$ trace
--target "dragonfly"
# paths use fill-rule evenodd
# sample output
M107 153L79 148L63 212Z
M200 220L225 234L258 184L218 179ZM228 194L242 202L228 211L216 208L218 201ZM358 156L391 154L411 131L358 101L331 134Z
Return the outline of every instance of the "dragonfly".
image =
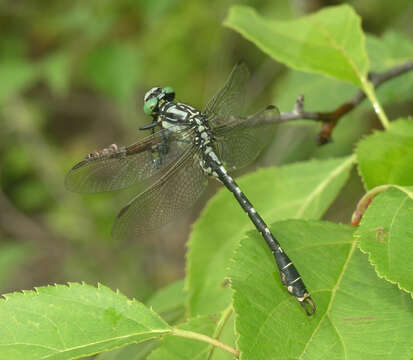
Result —
M175 90L170 87L153 87L144 96L144 113L152 118L152 122L139 128L152 133L148 136L129 146L120 146L113 144L102 150L89 154L72 168L66 178L65 185L68 190L83 193L91 193L117 190L141 183L144 190L137 194L119 213L112 229L112 236L117 239L134 238L147 231L155 230L168 222L188 208L200 197L206 186L209 178L217 179L232 193L255 227L265 240L274 257L283 284L291 295L295 297L309 316L315 313L316 307L298 271L265 222L229 173L247 165L257 158L260 153L275 135L276 120L280 117L278 109L271 105L249 116L243 116L246 90L249 78L249 71L245 63L239 62L233 69L224 85L208 103L203 112L185 103L175 102Z

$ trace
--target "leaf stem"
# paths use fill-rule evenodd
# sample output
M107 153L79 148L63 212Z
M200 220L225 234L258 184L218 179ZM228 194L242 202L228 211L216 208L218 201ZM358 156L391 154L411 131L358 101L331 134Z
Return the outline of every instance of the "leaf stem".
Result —
M220 336L224 327L231 316L233 312L233 308L232 304L226 308L221 314L221 316L218 322L214 332L212 336L215 339L219 339ZM211 347L211 348L206 359L210 360L214 352L215 348L216 347Z
M381 185L374 188L369 191L360 199L354 212L352 216L351 223L351 225L356 226L358 226L363 215L367 209L371 202L374 197L378 194L387 190L391 185Z
M169 334L171 335L185 338L197 340L199 341L208 343L216 347L218 347L232 354L237 358L239 358L240 354L239 350L236 349L213 338L206 335L190 331L174 328L173 328L171 333Z
M392 184L386 184L380 185L375 187L367 192L359 201L357 205L356 209L353 213L350 225L357 226L360 224L361 219L374 197L380 193L385 191L391 187L393 187L407 194L411 198L413 199L413 195L409 192L404 187Z
M378 117L381 122L384 129L388 129L388 128L390 124L388 119L381 105L376 96L376 95L373 84L366 79L367 78L362 77L361 79L362 83L362 86L365 93L372 104L375 111Z

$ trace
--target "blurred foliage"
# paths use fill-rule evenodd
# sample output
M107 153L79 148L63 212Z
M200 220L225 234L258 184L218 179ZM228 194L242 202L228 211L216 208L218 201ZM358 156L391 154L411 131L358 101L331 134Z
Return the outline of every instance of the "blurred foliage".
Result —
M133 0L54 1L46 0L31 2L3 0L0 5L0 155L0 276L2 291L9 291L52 283L70 281L101 282L114 289L119 288L128 295L144 300L157 288L183 276L184 245L190 226L200 208L183 219L153 234L148 234L138 243L127 242L117 243L110 239L110 228L119 209L133 195L133 189L118 193L87 196L69 193L64 189L64 174L85 154L113 143L131 143L138 137L138 127L148 121L142 113L143 95L147 89L155 85L171 85L177 90L178 98L201 107L223 82L234 63L243 58L254 73L249 99L253 107L274 102L284 111L290 110L299 94L304 93L310 110L328 110L344 101L353 90L351 86L288 70L271 60L239 35L221 25L231 5L240 4L253 6L259 12L280 20L293 17L344 1L264 0L225 1ZM365 109L353 113L341 122L335 133L335 143L318 149L313 140L320 126L307 121L281 126L276 140L262 160L262 164L271 165L318 157L345 155L351 152L354 142L375 124L374 116ZM389 27L405 34L411 34L413 7L410 1L380 2L370 0L348 1L362 16L364 29L378 36ZM391 47L391 35L387 35L388 49L380 49L373 39L369 40L371 51L398 52L402 57L404 49ZM392 107L391 112L397 114L411 113L412 104L406 101ZM350 187L346 201L357 198L358 193ZM377 63L377 70L386 65Z

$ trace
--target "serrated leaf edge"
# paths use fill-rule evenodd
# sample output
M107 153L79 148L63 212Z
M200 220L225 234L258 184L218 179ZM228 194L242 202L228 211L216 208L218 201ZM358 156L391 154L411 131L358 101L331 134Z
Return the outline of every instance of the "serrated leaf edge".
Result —
M55 283L44 286L38 287L34 287L33 290L29 290L25 289L20 291L16 291L11 293L1 294L0 297L0 304L2 301L6 302L10 301L13 297L22 296L37 296L42 295L43 289L52 288L58 289L60 288L65 289L69 289L79 287L87 288L92 289L96 289L99 291L104 291L102 290L110 291L117 295L121 296L122 298L127 299L128 305L135 303L139 305L144 307L152 312L157 317L163 321L165 325L170 326L162 318L159 314L149 307L135 298L130 299L125 295L118 289L114 290L100 283L97 283L97 286L94 286L82 281L83 282L68 282L65 284L59 284ZM49 296L49 294L44 294Z
M399 133L395 134L392 133L391 128L396 122L409 120L413 120L411 116L402 117L392 121L389 129L387 131L384 129L373 129L373 133L364 135L357 143L354 149L354 154L356 158L355 161L358 165L356 168L359 176L362 182L364 189L370 191L368 190L374 189L368 187L363 175L362 171L358 157L358 152L362 150L360 150L360 146L362 146L363 142L368 139L372 139L378 136L385 134L391 134L402 137L407 137L411 137L411 134L404 135Z
M384 280L396 286L401 290L409 294L413 298L413 292L403 287L398 281L390 279L379 270L377 263L374 262L373 258L372 253L366 250L361 247L359 239L360 239L361 235L357 234L358 230L353 235L357 241L359 250L363 253L367 255L368 261L373 268L376 274L379 278ZM389 188L395 188L404 193L408 196L406 197L413 200L413 192L410 192L406 189L401 186L389 184ZM364 221L362 217L361 223Z
M114 340L125 339L142 334L153 334L153 336L141 340L133 341L128 344L135 343L139 343L156 338L161 337L156 334L169 334L173 329L164 321L160 315L155 312L152 308L147 306L134 298L130 299L118 290L114 291L108 287L100 283L98 283L96 287L84 282L67 282L67 284L51 284L40 287L36 287L32 290L24 290L0 295L0 302L10 302L14 297L27 296L41 296L41 290L49 288L64 288L68 289L76 287L80 287L101 290L99 291L108 290L126 299L129 305L135 303L143 306L156 316L160 320L169 328L165 330L149 330L141 332L135 332L132 334L112 338L96 342L90 342L84 345L64 349L62 352L55 349L53 353L41 358L42 359L46 359L56 355L57 354L63 354L69 351L85 348L92 345L100 344ZM113 347L109 347L103 351L97 352L88 352L72 358L70 359L75 359L81 357L88 356L109 351L126 346L127 344L115 345Z

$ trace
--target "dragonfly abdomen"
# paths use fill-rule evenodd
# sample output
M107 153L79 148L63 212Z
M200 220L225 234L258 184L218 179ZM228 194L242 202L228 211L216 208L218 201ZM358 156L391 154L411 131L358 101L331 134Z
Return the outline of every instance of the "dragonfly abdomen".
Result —
M310 296L298 271L287 255L282 249L279 243L273 235L267 225L230 175L226 171L221 162L215 162L211 156L206 161L212 169L213 173L233 194L245 212L246 212L256 228L259 231L269 247L276 261L280 274L282 284L286 287L288 292L298 300L305 310L308 316L314 314L315 310L315 305Z

